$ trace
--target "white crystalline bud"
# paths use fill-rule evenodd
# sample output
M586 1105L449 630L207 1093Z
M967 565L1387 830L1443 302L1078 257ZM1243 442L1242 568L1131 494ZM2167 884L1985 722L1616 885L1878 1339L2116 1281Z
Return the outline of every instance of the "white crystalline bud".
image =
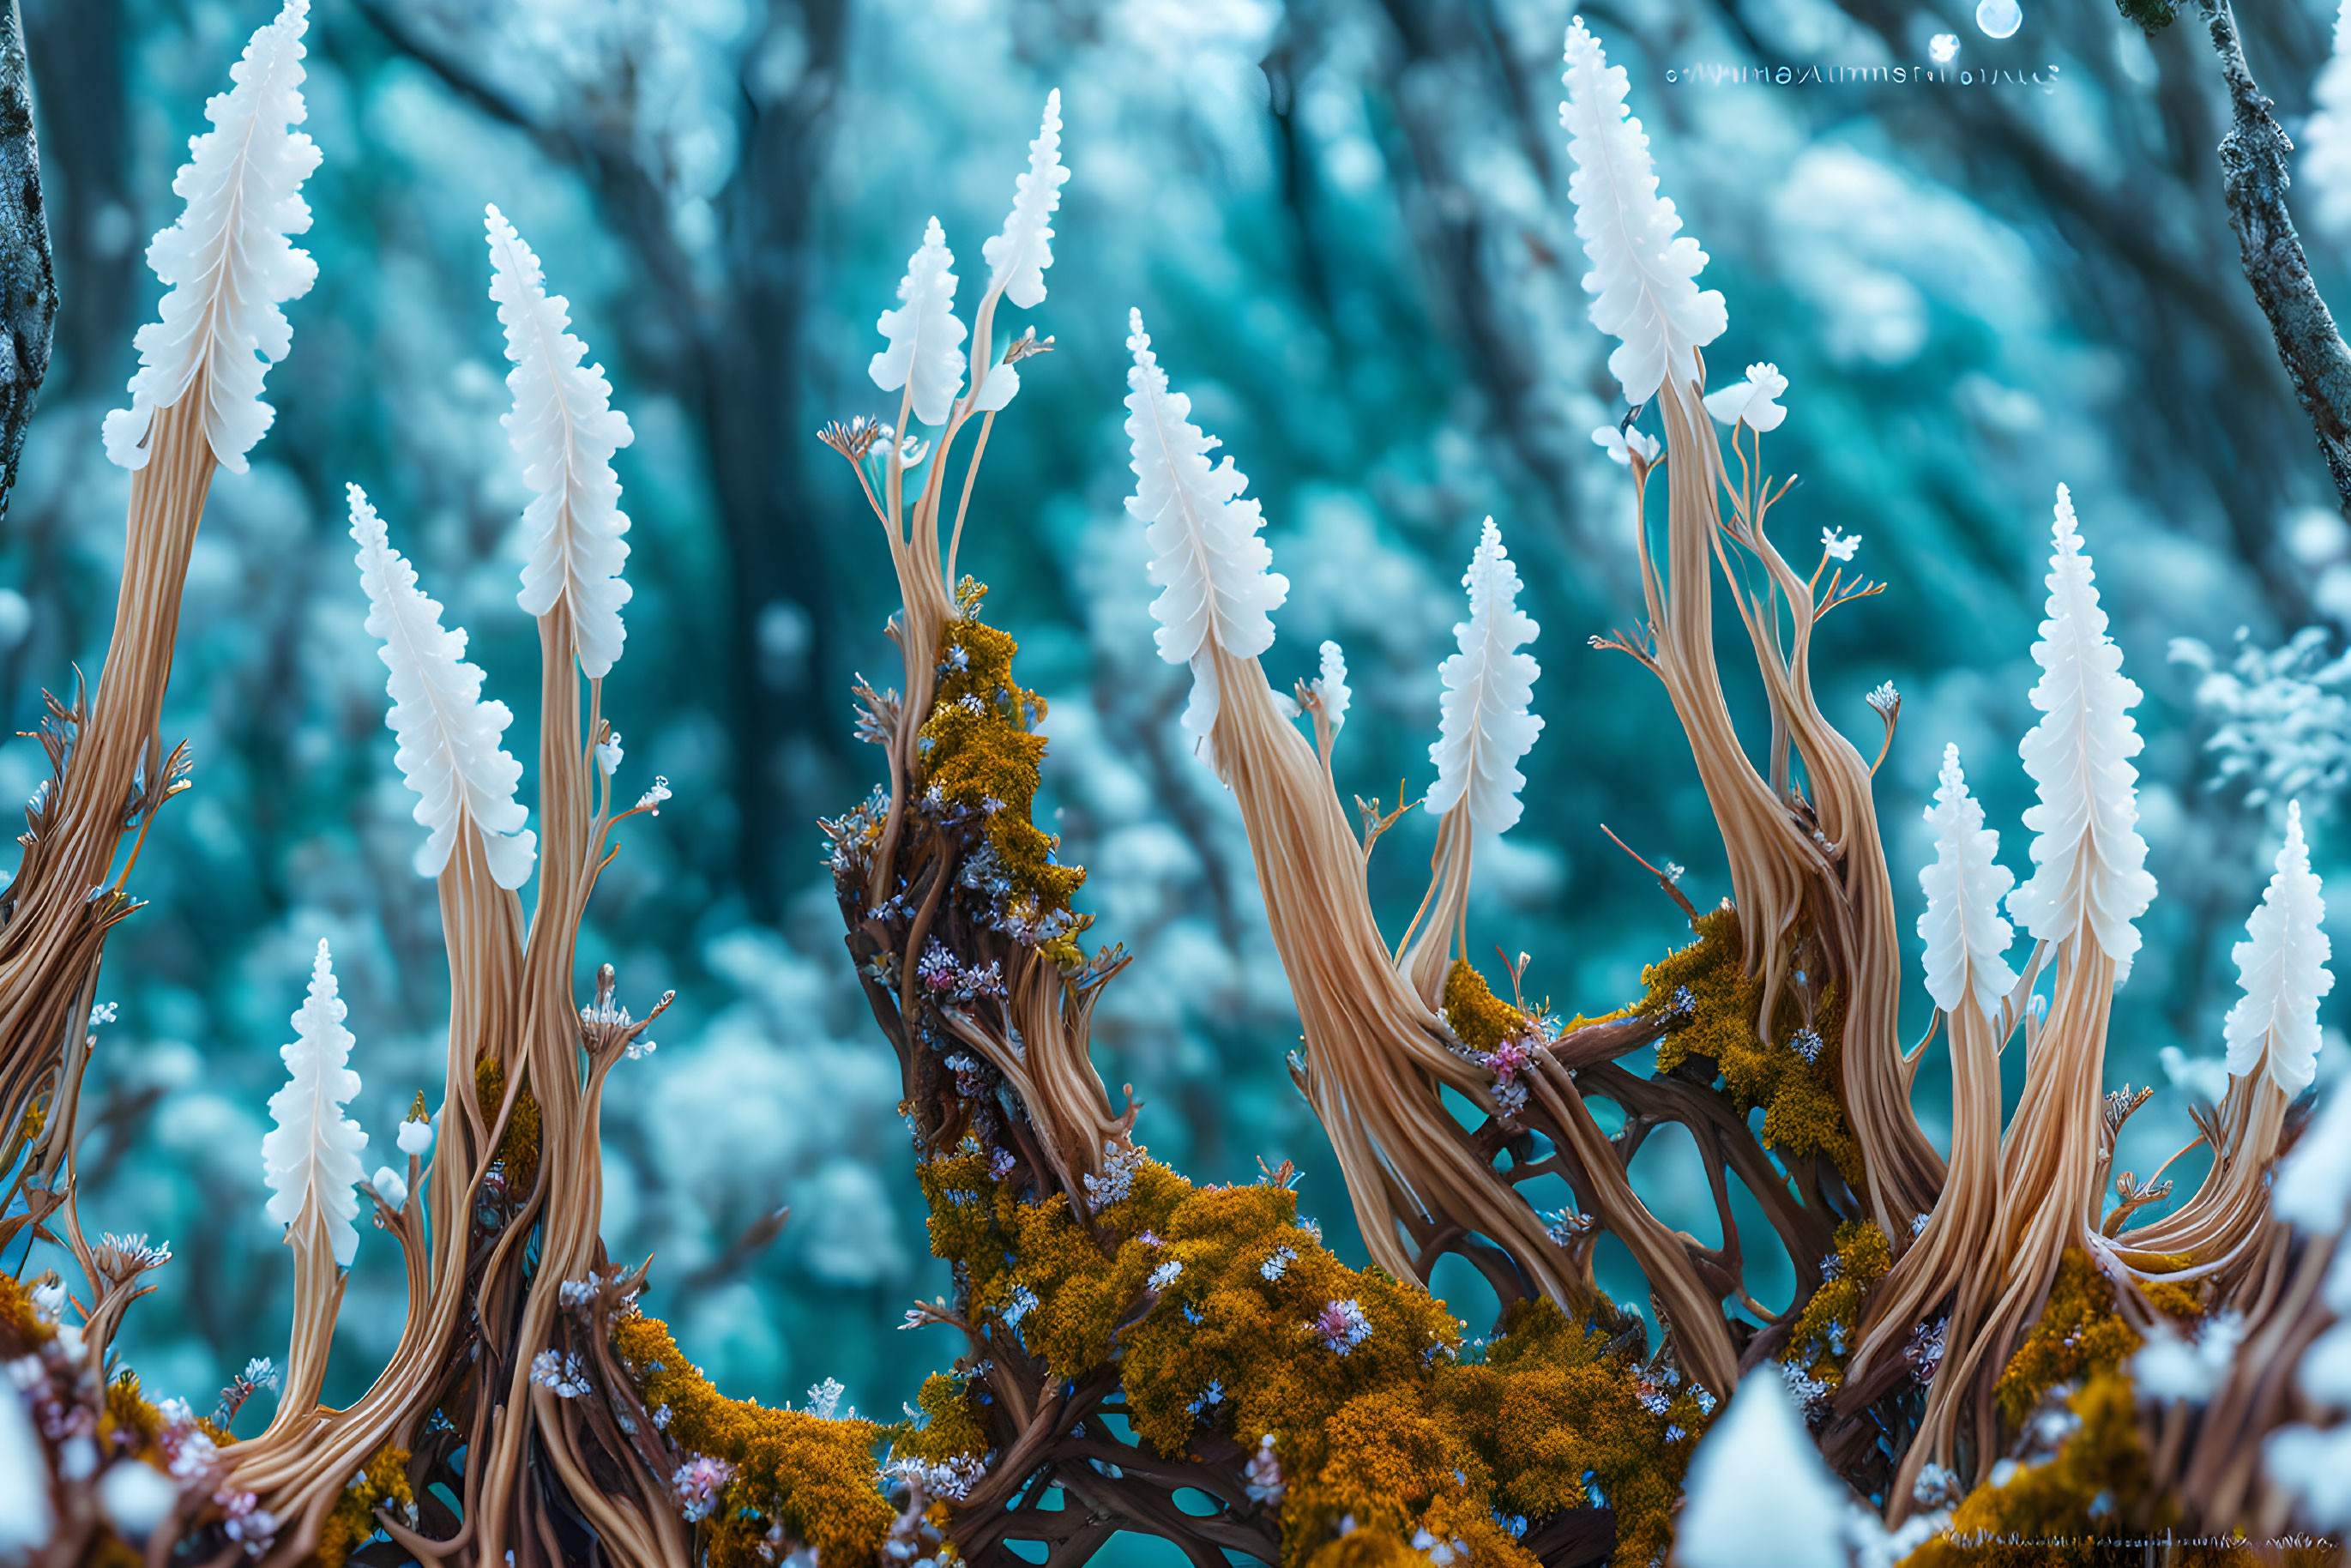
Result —
M983 257L991 269L991 287L1001 285L1005 298L1021 308L1033 308L1047 294L1042 272L1052 265L1050 220L1058 208L1061 186L1071 174L1061 160L1061 115L1059 89L1049 91L1039 136L1029 143L1029 167L1017 178L1015 204L1000 234L984 242ZM990 371L989 382L1004 368Z
M894 391L911 384L912 413L915 421L933 425L945 423L963 384L964 357L960 350L967 329L953 311L956 279L941 225L934 216L898 289L899 308L883 312L876 325L890 345L873 355L868 367L871 379L882 391Z
M619 508L620 486L610 459L634 438L626 416L610 407L611 387L600 365L583 365L588 347L569 330L568 300L547 293L539 260L494 204L486 209L486 228L494 269L489 289L505 331L513 409L500 418L534 495L521 518L528 554L518 602L535 617L568 602L581 669L590 679L601 679L621 654L625 633L620 610L631 598L631 587L620 577L630 550L624 539L630 522Z
M395 759L418 800L413 819L431 831L414 860L419 875L438 876L448 862L463 822L480 833L487 866L497 885L513 889L528 878L535 857L536 835L524 827L528 810L514 799L521 765L498 745L513 716L502 702L481 699L482 672L463 658L467 640L463 629L441 627L441 605L421 591L413 568L389 544L385 528L357 485L349 486L352 537L358 543L357 561L371 604L365 629L385 644L379 653L389 672L387 724L400 739Z
M2012 873L1997 863L1998 832L1985 828L1983 810L1968 790L1956 745L1946 745L1935 804L1924 813L1936 833L1936 861L1920 871L1920 886L1928 903L1917 925L1924 945L1928 989L1939 1009L1955 1013L1971 993L1985 1020L1997 1019L2001 1001L2017 981L2004 956L2014 937L2011 925L1997 911L2014 883Z
M2335 983L2327 967L2332 946L2323 926L2325 912L2321 879L2312 871L2297 801L2288 807L2286 836L2262 900L2248 920L2246 939L2232 949L2243 993L2225 1019L2228 1071L2249 1077L2266 1058L2272 1077L2289 1097L2298 1094L2313 1081L2321 1038L2317 1006Z
M1144 528L1153 556L1149 577L1164 590L1150 607L1159 624L1155 639L1163 660L1193 665L1196 686L1183 723L1186 732L1203 739L1214 725L1218 691L1207 649L1212 643L1234 658L1253 658L1270 645L1274 634L1270 614L1288 596L1288 579L1270 570L1271 552L1259 534L1263 519L1257 501L1243 496L1248 482L1228 456L1212 467L1207 454L1219 444L1190 423L1191 401L1172 390L1150 347L1139 310L1131 310L1128 346L1134 356L1125 423L1137 485L1125 507Z
M421 1156L430 1149L434 1141L434 1128L431 1121L411 1120L401 1123L396 1134L396 1142L401 1151L408 1155Z
M2121 672L2122 653L2110 636L2066 487L2059 486L2055 508L2046 615L2032 654L2043 672L2030 698L2043 716L2020 744L2024 768L2039 788L2039 802L2023 813L2023 825L2037 834L2030 852L2037 871L2009 895L2008 911L2035 939L2064 942L2084 928L2115 964L2117 983L2126 977L2141 939L2134 923L2153 900L2157 884L2145 867L2147 846L2137 831L2136 769L2129 761L2144 745L2128 714L2142 694Z
M1783 1381L1768 1369L1742 1379L1722 1415L1701 1438L1689 1464L1684 1506L1676 1530L1675 1561L1685 1568L1845 1568L1847 1558L1841 1539L1845 1505L1844 1486L1832 1478L1790 1402Z
M607 740L599 744L595 748L596 758L600 769L608 779L617 774L624 757L622 737L618 732L612 732Z
M359 1075L347 1065L354 1037L342 1025L348 1010L340 998L327 941L319 941L306 1001L291 1017L297 1039L280 1049L290 1078L267 1103L274 1124L262 1141L265 1177L273 1193L265 1208L269 1218L281 1225L294 1225L308 1205L314 1205L325 1222L336 1263L348 1268L356 1253L357 1184L363 1178L360 1156L369 1142L366 1133L342 1111L361 1087Z
M1654 464L1663 451L1662 444L1655 437L1635 430L1628 431L1616 424L1602 424L1592 432L1593 442L1604 449L1612 462L1628 467L1634 456L1638 455L1644 464Z
M1608 66L1602 47L1578 16L1570 22L1564 47L1566 99L1560 113L1576 167L1568 189L1576 210L1575 228L1593 267L1582 284L1593 298L1591 319L1604 332L1621 340L1608 363L1633 404L1646 402L1669 375L1681 386L1698 378L1696 350L1715 340L1727 327L1726 303L1719 290L1699 291L1694 280L1708 258L1694 238L1680 234L1681 221L1672 201L1660 197L1645 131L1625 109L1629 84L1624 68Z
M1516 823L1522 811L1519 792L1526 781L1516 767L1543 727L1543 720L1528 711L1540 666L1531 654L1514 651L1538 635L1538 624L1515 606L1520 581L1489 517L1464 579L1471 615L1454 628L1459 651L1439 665L1444 686L1440 737L1429 749L1439 776L1426 795L1428 811L1440 816L1466 799L1472 824L1484 832L1500 832Z
M404 1177L388 1166L379 1167L371 1178L371 1185L385 1207L396 1212L405 1207L408 1197L408 1189Z
M204 380L204 431L217 463L233 472L246 471L246 454L274 421L274 410L259 398L266 369L290 350L290 328L278 305L307 293L318 276L315 261L286 237L308 230L311 213L298 193L321 156L311 138L291 129L308 115L301 92L308 0L287 0L277 17L254 34L231 74L233 88L209 99L204 112L214 129L193 139L172 188L185 204L178 221L154 236L147 254L151 267L168 288L155 321L135 335L141 365L129 384L132 406L108 414L103 432L108 457L124 468L142 468L153 453L150 438L156 413L178 404L200 374Z
M1343 725L1351 702L1352 691L1347 683L1348 671L1342 648L1335 641L1325 640L1320 646L1320 674L1315 685L1326 720L1334 735Z

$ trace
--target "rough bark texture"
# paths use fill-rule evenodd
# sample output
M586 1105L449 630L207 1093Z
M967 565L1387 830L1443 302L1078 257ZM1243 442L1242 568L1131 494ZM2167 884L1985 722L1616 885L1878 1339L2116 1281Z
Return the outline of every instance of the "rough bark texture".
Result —
M2351 352L2311 277L2304 254L2285 203L2291 141L2272 112L2273 104L2252 79L2239 43L2233 13L2224 0L2202 0L2213 47L2220 57L2232 108L2232 125L2218 149L2226 203L2241 253L2243 272L2275 338L2278 353L2313 428L2346 514L2351 514Z
M33 120L32 87L16 0L0 5L0 517L15 483L24 437L49 359L52 329L57 301L40 184L38 151Z

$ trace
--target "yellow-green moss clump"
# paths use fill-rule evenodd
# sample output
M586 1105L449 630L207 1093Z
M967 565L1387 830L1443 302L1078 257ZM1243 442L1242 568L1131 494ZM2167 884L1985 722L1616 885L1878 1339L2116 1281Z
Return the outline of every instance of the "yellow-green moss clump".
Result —
M860 1419L826 1419L811 1414L727 1399L683 1355L664 1322L640 1315L618 1324L614 1336L649 1411L669 1410L665 1435L683 1448L726 1461L736 1469L719 1504L704 1523L710 1568L766 1568L758 1548L770 1524L817 1551L822 1562L847 1564L874 1562L893 1514L874 1483L876 1424Z
M935 1252L961 1265L975 1313L1012 1326L1053 1377L1081 1380L1118 1354L1129 1418L1138 1438L1162 1455L1183 1457L1199 1434L1215 1429L1251 1446L1271 1433L1286 1485L1280 1506L1285 1563L1346 1567L1427 1532L1495 1568L1531 1568L1515 1531L1550 1514L1605 1501L1615 1509L1621 1552L1640 1562L1665 1547L1680 1473L1704 1416L1692 1392L1646 1386L1630 1357L1546 1301L1517 1309L1484 1360L1460 1363L1460 1328L1440 1301L1375 1269L1349 1270L1297 1218L1295 1195L1278 1186L1197 1188L1164 1166L1140 1159L1113 1173L1124 1193L1100 1207L1101 1244L1074 1218L1063 1195L1032 1204L987 1176L986 1156L971 1148L923 1166ZM927 1426L892 1432L900 1451L935 1461L978 1456L990 1443L965 1385L939 1376L923 1389ZM1115 1326L1153 1287L1160 1301L1113 1346ZM1359 1528L1335 1541L1347 1517Z
M43 1321L27 1290L15 1278L0 1272L0 1348L12 1357L26 1354L55 1335L55 1325Z
M1824 989L1809 1061L1797 1045L1802 1030L1793 995L1784 994L1773 1025L1779 1042L1766 1044L1754 1032L1761 1000L1761 983L1745 974L1737 912L1726 904L1697 919L1698 939L1645 969L1642 1015L1656 1016L1673 1010L1679 992L1687 988L1696 1009L1691 1021L1659 1042L1656 1071L1668 1073L1692 1056L1710 1057L1740 1111L1764 1107L1763 1141L1784 1156L1825 1154L1849 1184L1863 1180L1860 1151L1838 1093L1844 1001L1834 987Z
M527 1085L520 1090L493 1158L504 1164L508 1192L517 1199L528 1194L535 1185L539 1158L541 1124L539 1106ZM507 1085L502 1066L495 1056L485 1056L477 1064L475 1078L477 1102L486 1123L495 1127Z
M1448 971L1443 991L1443 1006L1446 1021L1464 1045L1476 1051L1490 1052L1499 1044L1524 1030L1527 1019L1518 1009L1500 1000L1477 969L1465 959L1456 959Z
M1013 908L1031 921L1064 913L1085 875L1083 868L1052 862L1060 840L1039 830L1029 819L1047 741L1033 730L1048 711L1044 698L1019 686L1011 676L1011 661L1018 645L1013 637L977 619L985 587L967 579L958 595L963 615L948 624L941 639L935 706L920 732L922 780L951 801L985 814L985 837L1011 883Z
M2063 1255L2060 1269L2039 1319L2001 1375L1995 1390L2001 1414L2011 1426L2022 1425L2049 1389L2113 1370L2140 1348L2143 1341L2121 1318L2114 1303L2113 1288L2084 1249L2068 1248ZM2159 1311L2187 1324L2201 1312L2194 1294L2183 1286L2159 1283L2145 1288L2148 1299Z
M1834 1262L1824 1265L1824 1278L1797 1321L1781 1361L1797 1366L1832 1390L1840 1385L1867 1293L1891 1268L1891 1249L1886 1237L1873 1222L1852 1221L1840 1225L1834 1236L1836 1247Z
M407 1473L410 1451L387 1444L375 1452L349 1484L322 1525L316 1552L317 1568L341 1568L350 1552L371 1538L378 1526L373 1512L379 1505L390 1505L395 1512L414 1502Z

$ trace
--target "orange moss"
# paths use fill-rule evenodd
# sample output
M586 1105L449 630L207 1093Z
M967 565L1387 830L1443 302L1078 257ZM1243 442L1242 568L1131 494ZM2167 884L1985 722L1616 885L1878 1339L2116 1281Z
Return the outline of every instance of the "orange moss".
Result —
M1708 1057L1740 1111L1764 1107L1763 1140L1784 1156L1825 1154L1849 1184L1863 1179L1861 1152L1840 1099L1840 1059L1844 1003L1834 988L1825 988L1814 1029L1822 1042L1809 1063L1792 1045L1801 1023L1793 996L1784 996L1773 1026L1778 1043L1765 1043L1754 1032L1761 1001L1761 983L1745 974L1737 913L1727 902L1695 922L1699 938L1643 971L1646 994L1637 1011L1653 1016L1671 1010L1681 989L1688 989L1696 1009L1691 1021L1659 1043L1656 1071L1668 1073L1692 1057Z
M1055 1378L1081 1379L1117 1354L1129 1420L1139 1441L1165 1456L1186 1455L1196 1435L1212 1428L1249 1444L1270 1433L1288 1484L1280 1506L1285 1563L1369 1563L1426 1531L1436 1542L1459 1540L1476 1563L1530 1568L1532 1562L1500 1519L1531 1521L1605 1496L1617 1511L1620 1546L1636 1562L1665 1546L1683 1463L1704 1418L1691 1392L1644 1388L1629 1358L1545 1301L1518 1309L1483 1362L1460 1364L1460 1326L1427 1291L1372 1269L1347 1269L1297 1217L1295 1194L1277 1186L1196 1188L1164 1166L1140 1161L1125 1197L1101 1209L1102 1243L1075 1221L1063 1197L1027 1204L987 1177L985 1159L972 1147L922 1167L935 1253L960 1264L974 1314L1009 1325ZM983 1453L989 1438L964 1384L942 1376L925 1385L925 1428L893 1430L897 1447L933 1461ZM1341 1352L1318 1320L1336 1303L1349 1303L1368 1330ZM1161 1299L1113 1344L1114 1329L1144 1298L1156 1273Z
M1836 1264L1814 1292L1794 1327L1780 1361L1797 1365L1832 1389L1840 1385L1862 1311L1871 1288L1891 1269L1891 1249L1886 1238L1873 1222L1851 1221L1841 1225L1835 1233Z
M682 1353L664 1322L640 1315L619 1323L614 1336L649 1411L668 1407L667 1437L687 1450L727 1461L737 1469L719 1506L703 1525L710 1568L766 1568L758 1546L770 1523L817 1551L821 1561L843 1564L874 1562L893 1514L874 1483L874 1448L881 1427L861 1419L836 1420L725 1398Z
M0 1272L0 1349L11 1358L27 1354L55 1336L55 1325L43 1321L27 1290L16 1279Z
M386 1503L403 1509L415 1500L407 1477L410 1451L387 1444L373 1454L349 1484L322 1525L315 1559L319 1568L341 1568L350 1552L369 1540L378 1529L373 1510Z
M117 1450L144 1456L155 1450L164 1424L160 1410L143 1397L136 1373L126 1368L108 1385L99 1431Z
M977 618L986 588L967 578L957 594L962 616L947 624L938 651L939 672L933 710L919 734L923 784L937 789L950 801L985 813L985 836L1013 887L1013 904L1031 921L1063 913L1086 874L1081 867L1056 863L1051 858L1061 841L1037 829L1030 817L1047 740L1033 728L1046 715L1045 699L1016 684L1010 672L1016 640ZM1069 965L1080 961L1073 931L1049 946L1066 945L1067 952L1053 955Z
M2085 1250L2069 1247L2063 1255L2060 1269L2038 1320L2001 1375L1995 1390L2002 1416L2013 1426L2022 1424L2050 1388L2111 1371L2139 1349L2144 1341L2119 1317L2111 1285ZM2178 1284L2157 1284L2146 1288L2147 1298L2158 1310L2186 1324L2201 1313L2195 1294Z
M509 1193L518 1199L528 1195L535 1184L539 1161L541 1124L539 1107L527 1084L518 1092L506 1128L493 1157L504 1164ZM504 1101L507 1082L501 1063L492 1055L478 1061L475 1075L477 1103L486 1124L494 1125Z
M1526 1028L1526 1016L1499 998L1478 970L1465 959L1456 959L1448 971L1443 991L1443 1007L1447 1023L1464 1045L1477 1051L1489 1052Z

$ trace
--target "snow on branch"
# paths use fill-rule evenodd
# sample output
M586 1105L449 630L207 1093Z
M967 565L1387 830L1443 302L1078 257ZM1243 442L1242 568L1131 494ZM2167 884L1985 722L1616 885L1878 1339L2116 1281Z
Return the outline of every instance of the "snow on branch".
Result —
M1531 655L1516 650L1538 635L1538 624L1515 606L1521 581L1489 517L1462 581L1468 594L1469 618L1454 628L1459 650L1438 667L1444 685L1440 737L1428 752L1439 773L1427 796L1427 810L1439 816L1467 800L1471 823L1480 831L1499 833L1516 823L1523 809L1518 794L1526 781L1516 767L1543 728L1543 719L1528 712L1540 666Z
M588 346L569 330L567 299L547 294L540 261L495 205L486 208L486 227L494 270L489 288L505 331L514 408L501 419L535 496L522 516L528 555L522 575L519 605L536 617L568 601L581 668L590 680L604 676L621 654L626 632L620 612L632 592L621 575L630 549L622 537L631 525L619 507L620 486L610 459L633 439L628 419L610 406L611 388L600 365L582 365Z
M1131 310L1128 346L1134 356L1125 430L1132 443L1136 492L1125 501L1128 512L1144 525L1152 553L1149 578L1163 590L1150 608L1160 624L1155 638L1161 656L1170 664L1192 664L1196 681L1184 722L1186 731L1203 739L1214 724L1218 695L1209 650L1212 643L1237 660L1254 657L1270 646L1274 634L1269 613L1286 600L1288 579L1270 570L1271 552L1259 533L1263 522L1258 501L1242 496L1248 482L1228 455L1212 467L1207 454L1220 444L1190 423L1191 403L1185 394L1173 392L1152 350L1139 310Z
M2068 488L2059 486L2055 507L2045 620L2032 653L2043 673L2030 695L2043 716L2019 746L2026 770L2039 788L2039 801L2022 819L2036 835L2031 852L2036 872L2008 896L2007 910L2034 938L2059 943L2085 928L2114 963L2117 983L2126 977L2142 937L2134 924L2156 895L2156 881L2144 868L2148 847L2137 831L2135 757L2144 745L2128 713L2142 693L2121 671L2122 652L2108 634L2088 555L2084 551Z
M297 1038L280 1049L290 1077L267 1103L275 1125L262 1138L265 1177L273 1193L265 1210L272 1221L291 1227L312 1204L325 1222L337 1265L349 1268L356 1252L357 1185L363 1179L360 1155L369 1142L365 1131L342 1113L361 1087L360 1075L347 1065L354 1037L342 1026L348 1009L340 998L327 941L319 940L306 1001L291 1017Z
M1928 903L1917 925L1924 945L1927 988L1938 1008L1955 1013L1971 994L1986 1021L1998 1019L2001 1002L2017 980L2004 956L2013 939L2012 928L1997 912L2014 883L2012 873L1997 863L1998 833L1985 827L1982 807L1969 792L1956 745L1946 744L1935 802L1924 814L1936 834L1936 861L1920 871L1918 881Z
M317 277L316 263L287 237L308 231L311 214L298 190L321 156L311 138L292 129L307 117L301 92L308 0L287 0L278 16L255 33L231 73L233 87L205 105L212 130L195 138L172 187L186 204L175 224L155 235L146 256L156 276L168 286L156 321L139 329L135 340L141 364L129 383L132 406L109 413L102 428L108 456L121 467L142 468L152 454L151 435L155 414L180 402L201 374L204 382L204 433L217 463L235 473L246 469L246 454L274 421L274 410L260 399L265 370L289 351L291 329L278 305L306 293Z
M963 385L965 326L953 311L957 281L940 223L934 216L897 291L901 308L883 313L876 325L890 345L872 357L868 375L884 392L910 386L913 419L928 425L944 424Z
M1694 281L1708 258L1693 237L1680 234L1681 221L1672 201L1660 197L1646 131L1627 110L1628 78L1623 68L1609 66L1601 45L1577 16L1565 35L1563 81L1568 91L1560 114L1576 167L1568 188L1576 210L1575 227L1593 266L1582 285L1593 298L1590 318L1602 330L1621 340L1608 362L1632 404L1646 402L1669 375L1680 386L1698 379L1696 350L1716 339L1727 327L1726 301L1718 290L1700 291Z
M2312 871L2298 802L2288 805L2285 840L2276 858L2274 873L2247 924L2247 939L2231 949L2243 994L2228 1014L2224 1028L2228 1071L2238 1076L2252 1076L2266 1059L2271 1076L2291 1099L2313 1082L2321 1038L2317 1006L2335 983L2327 967L2332 946L2323 926L2325 912L2321 879Z
M489 872L499 887L516 888L528 877L535 856L536 835L524 826L528 810L514 798L521 765L498 744L513 716L503 702L481 699L482 671L464 659L467 636L462 628L442 628L440 605L418 589L415 570L388 542L385 528L357 484L348 487L356 559L371 604L365 629L385 643L379 653L389 672L387 724L400 739L395 759L419 800L413 819L431 831L414 860L418 874L436 877L447 864L462 827L468 824L480 832Z

